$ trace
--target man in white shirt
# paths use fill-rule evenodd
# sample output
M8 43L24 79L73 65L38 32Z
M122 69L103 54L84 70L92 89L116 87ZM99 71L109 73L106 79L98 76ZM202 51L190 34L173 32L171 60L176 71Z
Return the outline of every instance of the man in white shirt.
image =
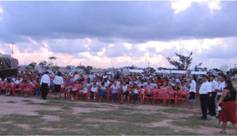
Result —
M195 101L196 91L196 78L193 74L192 80L191 78L190 84L189 87L190 85L189 92L189 98L191 109L193 106Z
M63 84L64 83L63 78L61 72L58 72L56 76L55 76L53 81L55 94L56 97L60 98L60 95L61 87ZM58 95L59 93L59 97Z
M222 75L220 75L219 78L220 83L219 84L217 92L217 102L219 100L225 87L226 87L225 81L225 77Z
M41 89L40 88L41 91L42 99L47 99L48 92L49 90L50 82L50 78L48 74L48 72L44 72L46 73L42 75L44 76L42 76L40 81Z
M211 92L211 85L209 81L208 80L208 76L204 76L203 79L203 84L202 82L201 86L199 90L200 98L200 103L202 114L201 120L202 118L202 120L206 120L207 119L207 115L208 101L208 93Z
M209 94L209 99L208 104L209 114L212 116L216 116L216 98L218 87L218 83L215 79L215 76L213 75L211 76L210 77L211 91Z

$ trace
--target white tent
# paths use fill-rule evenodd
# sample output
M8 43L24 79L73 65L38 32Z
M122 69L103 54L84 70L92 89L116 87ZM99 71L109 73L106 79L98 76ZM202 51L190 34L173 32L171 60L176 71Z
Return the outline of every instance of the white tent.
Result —
M189 72L185 70L158 70L155 72L159 73L164 74L188 74ZM191 71L191 74L194 75L204 75L208 73L205 71Z
M128 71L131 73L142 73L144 71L140 69L129 69Z

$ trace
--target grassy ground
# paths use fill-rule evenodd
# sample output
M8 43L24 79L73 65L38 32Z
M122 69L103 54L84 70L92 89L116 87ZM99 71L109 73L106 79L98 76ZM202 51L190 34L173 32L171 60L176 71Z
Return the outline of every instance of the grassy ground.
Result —
M128 134L137 135L178 134L182 135L193 134L217 134L220 130L216 119L210 119L207 121L198 120L200 115L198 108L190 109L184 106L178 107L166 107L146 105L121 105L106 103L80 102L74 102L62 100L55 100L53 99L45 101L40 100L37 98L28 98L10 97L0 96L0 110L6 112L0 112L0 135L6 135L43 134L56 135L63 134L78 135L76 134L93 135L104 135L108 134L113 135L121 135Z

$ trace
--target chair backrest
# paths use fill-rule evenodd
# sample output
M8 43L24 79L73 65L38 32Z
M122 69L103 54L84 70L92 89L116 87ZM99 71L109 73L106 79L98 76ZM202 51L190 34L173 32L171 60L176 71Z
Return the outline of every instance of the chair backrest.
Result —
M159 93L159 97L168 97L169 95L167 90L160 90Z

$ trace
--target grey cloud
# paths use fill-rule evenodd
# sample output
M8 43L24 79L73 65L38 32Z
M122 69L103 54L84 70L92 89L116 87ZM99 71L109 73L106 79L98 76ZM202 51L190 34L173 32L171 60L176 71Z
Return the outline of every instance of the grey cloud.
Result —
M49 50L53 52L64 53L72 54L76 54L82 52L87 51L87 48L86 48L84 43L80 40L76 40L60 39L52 39L54 40L49 40L47 41L48 47Z
M49 38L79 38L83 37L100 38L105 40L112 39L121 39L133 42L136 42L152 40L168 40L182 38L205 38L222 37L237 36L237 30L235 29L237 26L237 2L222 2L222 10L217 11L213 14L210 13L207 6L205 5L195 3L188 9L185 11L174 15L169 2L91 2L77 2L79 1L61 2L52 1L50 2L3 2L4 14L0 28L6 28L5 32L0 32L1 39L6 39L11 35L16 37L24 35L40 39Z
M237 38L228 38L230 39L225 39L225 43L222 45L218 45L214 48L212 48L203 52L200 56L202 56L206 58L215 59L230 59L237 58L237 48L236 44L237 42Z

